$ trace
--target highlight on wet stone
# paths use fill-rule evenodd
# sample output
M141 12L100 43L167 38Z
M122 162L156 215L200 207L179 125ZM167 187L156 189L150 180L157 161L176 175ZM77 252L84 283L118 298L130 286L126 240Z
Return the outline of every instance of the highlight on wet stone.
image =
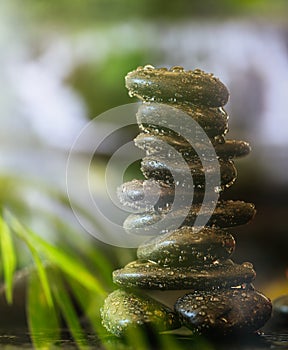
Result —
M229 93L225 85L211 74L198 69L186 71L183 67L158 68L148 65L126 74L126 86L130 96L137 96L142 102L135 117L141 133L134 139L135 146L147 152L142 160L141 169L145 179L135 179L120 185L117 194L122 205L132 212L122 224L128 235L147 236L147 240L138 247L136 260L113 272L113 282L121 288L109 294L101 310L103 324L110 333L116 336L124 336L128 332L139 327L148 333L151 329L161 332L185 326L193 333L222 336L238 333L256 333L270 317L272 308L270 300L254 289L251 283L255 278L256 274L251 263L236 264L230 259L236 247L234 238L227 228L246 224L252 220L256 212L253 204L238 200L223 200L220 195L235 182L237 174L233 159L248 155L251 149L246 141L226 139L229 116L223 107L228 101ZM211 187L211 178L217 170L211 159L216 155L219 172L219 186ZM186 136L190 119L197 126L193 132L193 146ZM197 226L198 219L206 223L204 227ZM202 161L207 162L208 166L204 167ZM171 303L171 292L175 295Z

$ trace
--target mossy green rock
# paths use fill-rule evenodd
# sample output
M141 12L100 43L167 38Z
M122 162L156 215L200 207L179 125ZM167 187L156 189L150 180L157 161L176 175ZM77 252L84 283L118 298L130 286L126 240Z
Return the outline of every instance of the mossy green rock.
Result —
M155 300L146 296L139 295L131 292L119 289L108 295L101 310L102 322L104 326L108 331L116 336L124 336L133 329L140 328L146 331L164 331L179 328L180 325L177 317L174 312L167 307Z

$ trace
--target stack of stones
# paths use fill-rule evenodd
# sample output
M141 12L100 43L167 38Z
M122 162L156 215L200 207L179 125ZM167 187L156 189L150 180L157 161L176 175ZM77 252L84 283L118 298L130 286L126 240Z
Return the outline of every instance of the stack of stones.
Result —
M271 303L264 295L255 290L251 283L256 275L251 263L236 264L230 259L235 247L235 239L225 228L244 224L250 221L255 213L254 205L246 202L221 199L221 193L235 182L237 172L231 159L249 154L250 148L246 142L224 139L228 128L228 116L222 107L227 103L229 95L226 87L212 75L197 69L193 71L186 71L181 67L155 69L151 65L137 68L126 76L126 85L131 96L138 96L143 102L137 113L137 121L141 131L135 140L136 146L145 150L147 155L142 161L142 170L145 180L134 180L122 185L118 194L120 201L136 211L125 220L124 227L131 234L140 233L155 235L137 248L137 256L138 260L131 262L121 269L114 271L113 276L114 283L121 287L107 297L101 311L104 325L108 331L117 336L122 336L135 327L165 331L185 326L198 334L224 335L238 333L253 333L260 329L271 316ZM171 120L165 126L165 113L173 114L174 124L181 123L181 113L184 113L197 122L208 137L216 153L220 171L220 185L213 190L220 193L220 200L216 202L214 211L209 214L209 205L205 207L203 200L206 190L204 169L192 146L179 132L175 132ZM187 208L177 208L166 222L166 227L157 226L171 211L176 192L184 200L193 188L193 203ZM171 147L181 154L193 176L192 188L186 181L186 176L181 177L182 165L169 154ZM194 225L197 215L209 215L206 226L200 228ZM152 122L157 116L161 121L162 127ZM182 216L183 210L187 213L178 225L177 218ZM208 144L204 142L199 148L205 150ZM177 227L173 227L173 221L177 221ZM178 180L174 179L173 174L177 174ZM171 106L168 113L165 106ZM207 171L214 173L213 168ZM158 199L155 204L155 195Z

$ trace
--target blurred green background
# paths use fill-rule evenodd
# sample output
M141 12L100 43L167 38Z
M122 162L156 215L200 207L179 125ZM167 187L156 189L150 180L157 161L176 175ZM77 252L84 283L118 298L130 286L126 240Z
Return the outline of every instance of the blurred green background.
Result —
M77 221L67 205L65 171L69 150L82 127L91 119L110 108L136 101L128 97L124 84L124 76L139 65L169 66L182 65L187 69L201 68L218 76L229 88L231 97L227 107L230 117L230 132L227 137L243 138L251 143L253 151L249 157L237 161L239 176L235 184L227 193L227 198L247 200L256 203L258 214L251 225L234 229L238 247L233 258L237 261L252 261L258 274L256 284L272 298L288 290L286 275L288 268L288 225L286 219L288 212L288 135L287 101L288 94L288 2L284 0L196 0L165 1L161 0L72 0L47 1L43 0L7 0L0 3L0 64L1 86L0 106L1 116L0 141L0 200L4 206L12 208L23 220L45 236L57 241L62 240L61 231L52 216L62 216L78 230L79 234L89 236ZM95 164L100 168L110 152L109 147L95 158ZM131 256L123 249L123 264ZM98 183L96 190L101 194L104 184ZM91 238L94 245L103 244ZM104 246L108 252L115 248Z

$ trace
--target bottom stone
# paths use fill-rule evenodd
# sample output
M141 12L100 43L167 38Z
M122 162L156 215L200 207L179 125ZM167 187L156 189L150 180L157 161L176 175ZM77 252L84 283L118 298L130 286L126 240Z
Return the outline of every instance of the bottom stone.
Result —
M260 329L267 321L271 317L272 306L270 300L260 293L252 289L244 289L239 288L218 292L201 291L187 294L177 300L175 306L175 310L178 314L181 322L187 327L196 333L201 334L207 334L219 336L238 333L252 333Z
M139 295L134 293L119 289L108 295L101 310L102 323L109 332L117 336L125 336L130 331L136 328L142 328L146 331L149 330L158 332L175 329L181 327L177 317L173 311L164 305L146 296Z

